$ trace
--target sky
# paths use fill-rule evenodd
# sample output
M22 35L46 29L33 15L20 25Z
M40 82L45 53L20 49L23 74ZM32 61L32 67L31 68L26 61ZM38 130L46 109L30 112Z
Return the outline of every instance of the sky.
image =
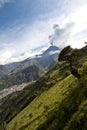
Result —
M52 43L60 48L62 48L68 45L70 45L75 48L80 48L84 46L84 42L87 41L87 0L0 0L0 64L5 64L13 62L17 62L25 59L29 57L33 56L38 53L40 53L51 45Z

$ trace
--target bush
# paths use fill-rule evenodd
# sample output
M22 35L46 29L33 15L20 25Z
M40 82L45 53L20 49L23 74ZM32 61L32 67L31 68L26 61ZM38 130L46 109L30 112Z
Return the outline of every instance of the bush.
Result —
M65 47L60 53L59 56L58 61L63 61L67 60L67 55L70 55L72 51L72 48L69 46Z

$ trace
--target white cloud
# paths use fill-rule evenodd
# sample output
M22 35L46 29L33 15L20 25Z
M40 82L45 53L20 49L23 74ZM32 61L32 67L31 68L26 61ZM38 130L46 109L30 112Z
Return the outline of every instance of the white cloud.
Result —
M58 49L57 51L53 51L49 52L49 55L52 55L60 52Z
M0 63L2 64L6 63L9 59L10 57L11 59L11 52L7 50L8 51L4 51L1 55L0 53Z
M8 29L4 28L3 30L0 30L0 64L3 64L16 61L19 61L31 56L32 55L37 54L33 52L31 55L31 50L38 47L42 45L46 45L46 43L48 47L49 43L49 39L48 37L52 34L51 40L53 40L55 45L62 47L68 44L72 45L74 47L82 47L85 41L86 41L87 31L87 16L86 18L87 10L87 6L85 5L83 6L78 7L80 8L75 8L74 11L73 11L67 15L64 13L59 15L59 13L57 16L57 10L49 14L46 14L46 16L42 16L36 21L31 24L16 24L12 26L7 28ZM59 25L59 27L55 26L55 32L52 27L55 23ZM21 57L21 53L24 53L23 57L22 55ZM10 3L10 0L9 1Z
M42 49L37 52L33 52L32 54L31 50L35 50L33 49L36 48L40 46L44 46L43 45L48 47L49 42L48 35L49 35L51 30L53 29L48 27L47 28L47 23L45 23L41 21L39 22L33 23L31 27L29 24L20 25L16 25L8 29L3 30L5 31L0 31L0 55L1 53L0 58L0 64L3 64L11 62L20 61L27 58L35 55L39 53ZM9 56L5 56L5 52L7 52L7 50L10 54ZM22 57L21 54L24 53L24 54Z
M84 46L84 42L87 41L87 14L86 16L87 12L87 4L85 4L85 5L80 7L72 13L71 18L74 22L75 24L74 28L73 28L71 37L70 41L69 41L72 46L73 47L82 48L80 47Z

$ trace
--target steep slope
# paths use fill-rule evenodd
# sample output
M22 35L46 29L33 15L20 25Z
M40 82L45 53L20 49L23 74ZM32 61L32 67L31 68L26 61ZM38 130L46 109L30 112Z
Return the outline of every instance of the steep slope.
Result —
M74 87L76 87L75 81L76 83L75 79L72 78L74 77L67 77L69 78L65 79L58 84L58 83L51 88L47 91L45 91L42 95L38 97L29 104L31 105L29 105L18 115L10 122L8 126L10 130L15 128L15 123L16 125L16 129L19 130L19 129L22 130L22 129L25 130L34 130L39 129L44 130L42 129L46 130L49 126L49 124L53 123L50 121L53 120L54 115L52 114L54 114L54 110L59 106L60 102L62 102L64 98L68 95L69 95L69 93L70 89L68 85L73 83L74 81ZM74 89L73 87L72 90ZM38 128L39 127L41 128Z
M75 61L76 64L74 64L78 71L81 77L79 79L72 74L71 75L70 67L69 63L65 60L66 61L61 61L56 64L53 68L52 70L51 70L47 73L35 83L33 84L31 88L34 90L36 90L37 94L36 95L31 102L27 102L26 108L25 105L20 113L15 116L6 126L6 123L3 124L3 127L7 127L7 129L12 130L75 130L87 130L87 104L87 56L87 47L84 47L84 48L77 50L73 50L74 53L76 54ZM76 52L76 51L78 52L78 56ZM71 58L72 56L73 52L72 54L71 52ZM24 98L27 99L27 98L28 97Z

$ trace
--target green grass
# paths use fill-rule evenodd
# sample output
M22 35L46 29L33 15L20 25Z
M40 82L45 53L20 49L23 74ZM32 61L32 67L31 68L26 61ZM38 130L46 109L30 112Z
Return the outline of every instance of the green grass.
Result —
M10 130L14 130L13 129L15 126L16 121L17 123L16 130L36 130L37 127L45 121L46 121L47 117L45 116L47 115L49 111L53 110L56 106L57 105L59 105L66 96L70 93L71 89L69 86L70 85L73 83L73 84L76 84L77 80L76 82L76 79L72 76L71 75L69 76L60 82L57 83L51 88L47 91L44 92L32 102L18 115L10 122L8 126ZM76 85L74 85L72 88L72 90L75 86L76 88ZM30 118L29 114L30 116L32 113L32 117Z
M75 130L73 129L78 130L87 130L87 100L86 100L82 103L81 104L79 107L77 112L73 114L73 115L70 120L68 124L64 129L65 130Z

